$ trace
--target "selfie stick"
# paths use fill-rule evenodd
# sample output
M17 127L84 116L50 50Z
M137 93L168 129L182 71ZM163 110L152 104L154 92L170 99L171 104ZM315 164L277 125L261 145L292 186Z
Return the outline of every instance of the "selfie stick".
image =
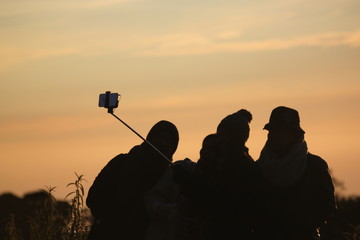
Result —
M117 119L122 123L134 133L149 145L158 153L167 161L171 164L169 165L173 165L172 161L168 158L159 150L152 144L147 140L144 138L131 127L117 116L114 113L114 112L113 108L109 107L108 107L109 99L108 101L110 92L106 92L106 94L105 107L108 108L108 114L109 113Z

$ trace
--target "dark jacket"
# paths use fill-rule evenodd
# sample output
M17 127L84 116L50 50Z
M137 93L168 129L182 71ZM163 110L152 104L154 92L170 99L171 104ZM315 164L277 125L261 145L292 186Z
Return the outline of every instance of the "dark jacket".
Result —
M310 240L317 236L317 229L330 217L336 212L336 204L334 196L334 188L331 177L329 173L327 163L321 158L309 153L307 157L307 167L302 177L294 184L288 187L277 187L267 183L264 184L263 192L261 201L262 203L262 213L259 217L256 232L260 240L261 239L292 240L294 239Z
M112 159L102 170L96 178L89 191L86 203L95 219L94 225L93 225L89 235L89 239L116 239L137 240L143 239L148 223L148 218L146 214L144 200L144 194L155 185L168 166L168 164L165 160L146 144L142 144L133 148L128 154L121 154Z
M248 154L246 147L241 151L233 152L229 152L221 156L225 164L220 171L217 182L208 184L207 199L203 199L207 207L206 223L204 231L205 239L252 239L253 219L255 215L256 202L254 201L258 188L257 181L259 174L259 169L257 169L253 160Z
M194 204L198 214L203 221L202 235L204 240L233 239L245 239L250 240L252 236L253 218L256 214L252 211L255 209L254 195L258 190L255 186L260 172L253 160L248 154L246 148L239 148L234 152L218 153L210 158L202 158L198 167L203 169L198 169L196 174L188 181L182 182L183 191L190 201ZM209 162L209 161L217 160L217 163Z

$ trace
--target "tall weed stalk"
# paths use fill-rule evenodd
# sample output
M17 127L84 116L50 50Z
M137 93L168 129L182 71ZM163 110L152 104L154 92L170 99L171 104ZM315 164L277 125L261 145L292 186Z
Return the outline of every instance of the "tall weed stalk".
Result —
M70 208L69 219L66 230L66 240L85 240L87 236L89 228L88 223L87 225L86 211L84 208L84 188L82 182L87 180L83 179L83 175L78 175L76 172L75 174L77 178L75 181L68 184L67 187L72 187L75 189L67 195L65 198L72 197L70 201L71 203Z
M53 194L55 190L55 187L47 187L41 190L42 193L45 193L41 198L37 199L36 207L33 209L36 214L29 216L28 226L30 230L30 234L22 236L16 225L15 217L13 214L9 216L6 226L6 233L5 240L22 240L26 239L35 240L85 240L87 236L90 227L89 222L90 215L88 209L84 207L84 192L83 181L86 181L83 176L75 173L76 177L75 181L68 184L67 187L73 187L73 190L64 198L71 198L68 200L69 204L65 209L64 212L60 212L59 204L56 200Z
M30 225L31 233L31 240L42 240L59 239L63 230L61 225L56 224L57 220L56 215L57 217L56 206L56 200L53 194L54 190L55 192L55 187L47 187L47 190L42 190L46 195L41 204L38 214L34 217L30 217L29 221Z

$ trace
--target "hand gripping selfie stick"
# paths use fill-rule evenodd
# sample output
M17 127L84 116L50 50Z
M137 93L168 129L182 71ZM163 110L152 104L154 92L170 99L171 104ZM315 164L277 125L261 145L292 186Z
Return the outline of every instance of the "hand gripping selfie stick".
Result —
M112 93L108 91L104 94L100 94L99 101L99 107L103 107L108 109L108 112L122 123L134 133L150 146L158 153L169 163L173 165L172 161L169 159L159 150L152 144L144 138L137 132L131 127L117 116L114 113L114 108L117 108L118 106L120 94L116 93Z

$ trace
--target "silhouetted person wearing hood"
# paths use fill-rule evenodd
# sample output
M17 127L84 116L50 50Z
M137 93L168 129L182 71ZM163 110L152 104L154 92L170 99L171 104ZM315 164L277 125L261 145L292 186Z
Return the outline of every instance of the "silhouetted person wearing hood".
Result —
M146 215L144 197L145 193L155 185L167 169L169 164L164 158L145 142L141 143L143 144L133 147L127 154L121 154L112 159L102 170L96 178L89 191L86 202L95 220L89 235L89 239L115 239L138 240L144 239L145 234L148 224L148 216ZM146 138L146 139L159 150L170 160L178 147L179 136L177 128L171 123L167 121L160 121L152 127Z
M253 180L257 178L254 161L250 156L247 148L245 144L248 139L250 130L249 124L252 119L251 113L243 109L224 118L218 126L216 134L210 134L204 139L196 172L197 176L190 177L186 180L186 173L180 169L175 169L175 177L179 176L180 181L182 174L185 180L182 182L189 197L199 210L200 218L203 219L202 239L206 240L233 239L252 239L252 219L254 206L253 195L255 190L253 186Z
M266 182L263 202L265 209L256 231L259 239L290 240L306 240L319 239L317 229L335 212L336 208L333 183L328 171L328 165L323 159L308 152L306 141L304 139L304 132L300 125L300 119L297 110L281 106L274 109L271 114L269 123L265 125L264 129L268 130L268 139L257 162L261 169Z
M215 169L211 169L216 176L209 175L210 179L209 183L213 191L210 191L209 199L204 201L208 201L208 214L204 229L204 239L244 239L251 240L253 236L253 220L255 204L255 198L254 194L257 190L255 185L258 178L258 172L252 158L248 153L248 149L245 145L249 137L250 131L249 123L253 120L251 113L243 109L224 118L217 127L217 145ZM205 162L209 159L199 159Z

